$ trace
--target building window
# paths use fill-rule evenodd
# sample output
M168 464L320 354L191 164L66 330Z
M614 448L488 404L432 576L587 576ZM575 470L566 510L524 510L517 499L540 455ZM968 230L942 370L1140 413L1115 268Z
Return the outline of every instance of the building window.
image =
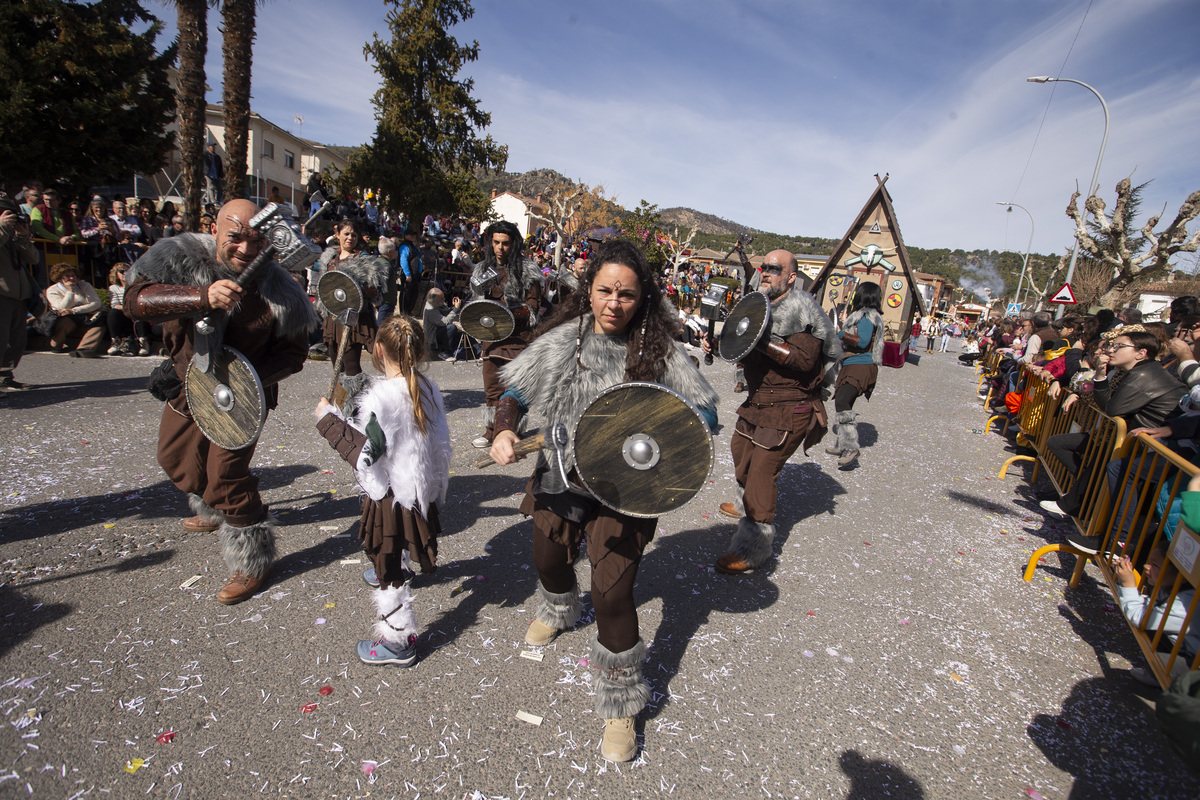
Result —
M284 166L289 169L295 169L295 157L293 153L285 150L284 157Z
M272 142L264 139L263 144L263 149L262 154L264 158L274 159L274 146Z

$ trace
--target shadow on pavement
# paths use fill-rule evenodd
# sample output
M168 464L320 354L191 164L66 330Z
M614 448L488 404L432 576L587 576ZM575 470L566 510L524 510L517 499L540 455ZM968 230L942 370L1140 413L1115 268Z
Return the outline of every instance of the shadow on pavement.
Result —
M146 392L147 376L125 378L71 381L30 385L27 390L19 392L9 392L7 396L10 408L41 408L77 400L82 396L90 398L104 398L125 397Z
M456 640L460 633L476 625L485 611L523 607L536 590L537 574L533 565L530 522L523 518L498 533L488 541L486 554L446 564L432 575L419 575L413 582L414 590L436 583L458 583L462 591L454 590L451 595L463 594L462 599L423 626L427 633L421 648L438 649Z
M653 688L652 697L641 716L646 720L655 718L670 702L669 681L678 674L683 657L690 643L714 613L749 614L772 606L779 598L779 587L770 579L769 570L759 570L739 576L728 576L709 570L708 564L727 550L729 531L726 525L688 530L655 539L656 544L642 561L635 588L635 597L640 608L650 598L659 597L662 601L662 619L654 637L643 672ZM590 618L595 618L589 602L585 610ZM642 630L642 639L648 639L650 631Z
M876 798L890 798L890 800L920 800L926 796L921 784L904 769L885 760L867 758L855 750L846 750L839 756L839 766L850 780L852 786L846 796L848 800L860 800Z
M186 495L165 479L148 486L83 497L74 497L17 507L0 512L0 541L5 543L56 535L107 520L137 520L153 522L176 517L183 518L193 515L188 507ZM252 470L260 478L260 489L265 490L289 485L305 474L315 471L316 467L308 465L279 466Z
M74 612L75 606L68 603L43 604L26 591L36 588L35 584L19 589L9 586L0 587L0 608L4 608L4 613L0 620L0 657L29 637L38 628L55 622Z
M479 408L482 420L482 409L485 403L485 394L482 390L468 389L449 389L442 391L444 408L447 412L465 408Z
M878 440L878 433L876 427L870 423L858 421L856 425L857 429L860 448L868 448L874 446Z

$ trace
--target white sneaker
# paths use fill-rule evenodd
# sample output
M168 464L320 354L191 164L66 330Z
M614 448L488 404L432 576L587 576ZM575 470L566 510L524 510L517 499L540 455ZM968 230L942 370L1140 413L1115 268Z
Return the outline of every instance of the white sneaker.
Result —
M486 436L479 436L472 441L472 446L478 449L489 449L491 445Z
M1057 501L1051 500L1039 501L1039 506L1044 510L1057 518L1064 519L1068 516L1060 507Z

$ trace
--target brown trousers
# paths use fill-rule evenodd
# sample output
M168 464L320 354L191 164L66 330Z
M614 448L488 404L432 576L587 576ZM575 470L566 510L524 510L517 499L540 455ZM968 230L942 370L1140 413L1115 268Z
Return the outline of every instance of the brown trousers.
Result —
M63 315L56 320L50 337L52 346L65 344L68 338L79 329L83 330L82 339L77 349L81 351L98 351L105 334L105 329L102 323L90 326L84 323L82 315Z
M574 561L578 557L581 541L586 537L588 554L591 564L591 599L596 616L597 638L610 652L621 653L635 646L640 638L633 588L642 554L656 532L657 519L627 517L597 503L596 509L579 525L559 516L539 502L536 495L527 492L519 510L533 519L533 541L534 559L541 585L554 595L569 592L575 587Z
M743 491L743 500L746 516L754 522L773 524L778 496L777 481L786 462L803 443L807 432L806 427L793 431L779 431L757 428L739 417L731 443L731 449L735 467L735 479Z
M188 414L185 393L165 405L159 431L157 460L176 487L185 492L201 496L207 505L223 514L226 522L232 527L245 527L261 521L267 513L258 491L258 478L249 471L256 444L237 451L226 450L210 442Z

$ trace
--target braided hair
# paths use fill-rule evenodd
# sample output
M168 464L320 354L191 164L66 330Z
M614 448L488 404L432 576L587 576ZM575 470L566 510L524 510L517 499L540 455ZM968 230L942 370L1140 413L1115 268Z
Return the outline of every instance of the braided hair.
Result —
M618 264L635 271L641 290L641 303L626 328L626 355L624 380L659 381L664 373L667 359L674 350L680 326L677 314L664 306L662 291L641 249L633 243L619 239L610 239L600 245L593 256L587 260L587 269L581 281L583 290L574 292L568 301L560 305L537 330L538 336L558 325L578 319L577 356L578 360L586 318L591 312L591 290L598 271L606 264Z
M381 373L385 372L385 360L398 368L408 387L413 406L416 426L424 436L427 431L428 418L423 404L424 388L429 386L429 380L419 371L419 365L425 354L425 335L421 323L409 316L396 314L386 318L377 331L375 339L378 348L372 352L372 364ZM379 350L384 354L381 360Z

